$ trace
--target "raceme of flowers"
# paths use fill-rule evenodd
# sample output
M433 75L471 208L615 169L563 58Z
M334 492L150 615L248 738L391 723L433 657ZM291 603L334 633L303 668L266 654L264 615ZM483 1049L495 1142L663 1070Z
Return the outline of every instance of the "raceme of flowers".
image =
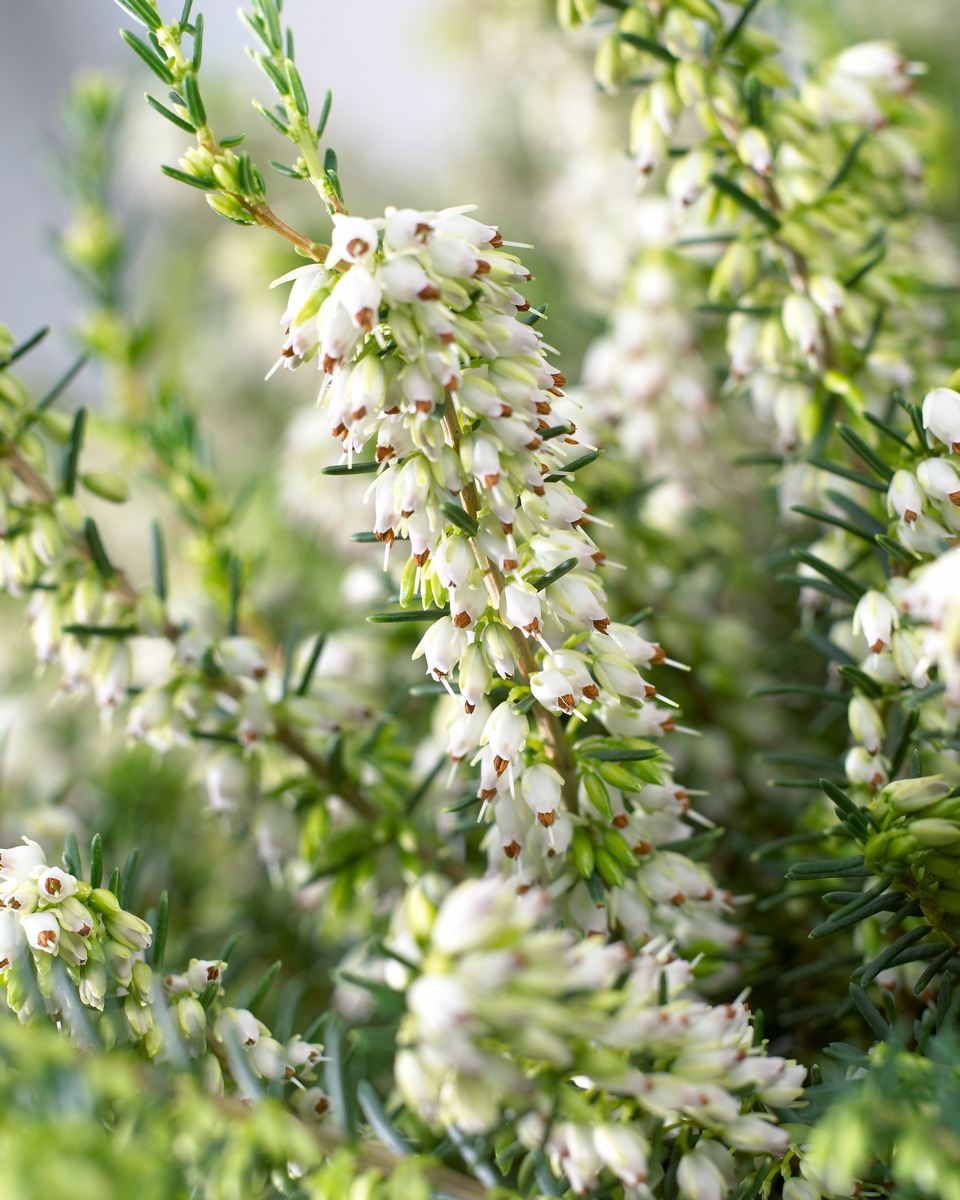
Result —
M712 1006L691 994L692 964L676 957L667 941L655 939L633 956L626 945L543 927L551 906L547 893L533 888L518 900L506 881L491 877L458 885L435 906L428 884L412 889L400 910L390 945L410 966L388 963L388 981L406 989L407 1014L400 1028L395 1080L406 1102L427 1120L477 1134L497 1128L505 1108L518 1115L517 1135L526 1149L545 1148L555 1175L565 1174L577 1195L596 1187L605 1168L633 1189L655 1184L664 1167L650 1147L655 1122L662 1121L686 1148L677 1176L685 1198L700 1200L734 1173L734 1154L780 1154L789 1140L765 1105L788 1109L799 1097L805 1068L766 1053L756 1041L745 1002ZM683 1131L703 1133L703 1141L687 1143Z
M315 357L324 375L320 398L348 469L374 470L375 536L385 545L385 560L410 544L399 587L403 605L418 603L433 620L416 649L431 677L451 695L448 752L455 763L479 764L480 819L491 809L495 824L487 839L493 866L513 871L521 888L565 874L569 912L583 929L607 928L603 884L617 889L617 917L635 937L648 937L655 925L689 938L732 940L721 919L731 897L716 888L705 868L656 845L682 838L688 797L666 772L644 762L661 756L651 741L673 726L670 709L655 701L657 687L642 673L663 659L663 651L630 625L611 622L599 576L605 558L587 531L591 516L567 481L579 462L570 460L576 427L554 415L564 378L547 363L540 332L522 318L529 308L519 289L529 276L494 229L453 208L439 213L392 209L379 221L337 214L326 262L296 269L283 323L287 331L280 362L292 368ZM583 722L595 715L619 741L611 752L602 738L582 739L573 746L580 778L570 759L570 722ZM509 687L507 698L494 703L491 693ZM371 445L374 461L355 463ZM597 872L601 890L587 888Z
M141 1044L149 1057L205 1057L204 1070L210 1088L223 1091L221 1060L233 1071L239 1093L253 1099L249 1079L293 1081L299 1090L298 1104L320 1116L327 1103L317 1087L307 1088L299 1081L311 1078L322 1057L322 1048L294 1036L285 1045L273 1039L268 1028L246 1009L225 1008L211 1021L211 1007L224 993L220 982L228 964L220 960L192 959L184 973L164 976L145 958L154 940L150 924L123 908L113 890L93 885L48 862L40 844L25 837L22 845L0 849L0 978L10 1007L24 1023L44 1011L63 1020L77 1041L84 1042L86 1020L83 1010L118 1012L119 1022L112 1036Z

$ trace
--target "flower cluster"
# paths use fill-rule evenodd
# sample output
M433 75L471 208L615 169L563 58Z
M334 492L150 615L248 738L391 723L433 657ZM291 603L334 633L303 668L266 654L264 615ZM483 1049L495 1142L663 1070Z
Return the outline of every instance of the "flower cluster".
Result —
M804 1068L765 1053L756 1043L744 1001L714 1007L691 994L692 968L662 940L652 941L633 957L625 944L577 938L569 931L542 928L550 898L535 888L519 899L496 877L460 884L435 907L420 887L407 896L393 945L413 967L388 966L388 979L406 989L407 1014L401 1027L395 1078L405 1101L430 1121L477 1133L496 1127L505 1108L519 1114L518 1134L528 1149L545 1146L556 1174L565 1174L578 1195L596 1186L603 1167L634 1188L657 1176L663 1164L649 1160L654 1122L663 1121L677 1134L685 1128L703 1133L705 1140L681 1172L685 1196L700 1197L696 1182L713 1165L721 1178L733 1177L733 1150L755 1155L781 1152L789 1140L763 1105L791 1106L799 1096Z
M582 460L570 461L576 426L555 415L565 379L548 365L540 333L523 316L529 308L519 289L529 276L494 229L455 209L435 213L391 209L380 221L337 215L326 263L297 268L282 321L287 331L280 362L292 368L315 357L324 374L320 398L348 469L374 469L375 531L388 557L395 546L410 545L399 583L402 604L419 603L432 621L414 653L451 696L447 749L454 763L478 764L481 819L490 809L497 829L487 841L495 867L512 872L521 888L566 873L568 914L583 929L605 928L609 917L602 886L622 889L617 918L637 937L649 936L653 923L686 941L699 931L728 945L732 935L721 919L729 901L703 868L655 847L683 837L687 793L657 769L643 770L641 761L661 756L649 741L673 727L670 709L651 701L658 693L646 672L664 659L663 650L630 625L610 621L600 574L605 557L587 533L590 515L567 481ZM618 739L612 762L589 762L597 747L570 741L571 727L593 715ZM598 871L601 887L591 895L586 882ZM355 462L372 445L373 461Z
M222 979L228 963L221 960L191 959L185 973L162 976L146 957L155 939L150 924L123 908L112 890L90 884L64 869L49 864L42 846L25 837L21 846L0 849L0 976L8 1003L24 1022L35 1016L40 998L48 1012L57 1014L78 1039L84 1031L81 1007L121 1015L115 1033L143 1046L149 1056L203 1058L209 1085L222 1090L220 1060L226 1063L238 1088L253 1100L248 1079L295 1081L303 1095L300 1101L318 1116L326 1109L323 1095L318 1088L304 1089L301 1079L310 1079L322 1058L322 1047L296 1036L281 1044L249 1010L224 1008L210 1027L208 1016L211 1005L223 995ZM242 1056L243 1068L237 1069L236 1054ZM211 1036L220 1053L212 1053Z

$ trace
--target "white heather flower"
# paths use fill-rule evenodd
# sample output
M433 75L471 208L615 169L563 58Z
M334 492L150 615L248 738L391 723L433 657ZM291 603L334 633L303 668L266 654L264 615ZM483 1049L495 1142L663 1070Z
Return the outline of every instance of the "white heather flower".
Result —
M567 673L557 669L548 669L535 672L530 677L530 690L540 703L551 711L568 713L573 711L577 703L573 682Z
M234 812L249 796L251 788L250 770L238 754L223 754L207 764L204 773L204 781L207 797L207 808L209 812L222 814Z
M334 267L341 263L360 263L369 258L377 248L379 237L378 230L372 222L363 218L336 214L332 217L334 225L330 250L325 261L326 267Z
M886 731L885 724L874 704L860 693L855 693L848 706L848 722L854 738L864 746L870 754L878 753L885 737Z
M891 480L888 490L888 508L908 524L914 522L923 511L924 496L916 477L912 472L905 470L897 470Z
M3 885L16 887L30 876L34 869L45 865L45 855L41 845L25 836L21 839L25 845L0 849L0 873L3 877Z
M427 664L427 673L440 680L448 677L460 659L466 647L466 637L462 630L456 628L451 617L445 616L438 619L426 632L414 652L413 658L425 656Z
M773 160L769 141L765 133L760 129L752 126L744 129L740 134L737 141L737 152L741 160L757 173L765 176L770 174L773 166Z
M619 1178L630 1187L639 1187L646 1182L648 1166L647 1158L649 1147L647 1140L639 1131L628 1125L619 1123L605 1122L594 1127L592 1136L595 1149L603 1163Z
M53 911L48 911L29 913L21 918L22 926L28 942L31 947L52 955L57 954L61 931L60 925Z
M842 284L831 276L818 274L811 277L809 285L810 297L819 309L827 316L837 316L843 309L846 302L846 294Z
M703 148L698 148L686 154L677 161L671 169L667 179L667 191L672 201L679 207L691 207L700 197L706 188L714 163L713 151Z
M937 438L949 446L956 453L960 453L960 393L950 388L941 387L928 392L924 399L922 410L923 425Z
M946 459L930 458L920 462L917 467L917 480L931 498L941 501L948 499L954 506L960 506L960 477L955 469Z
M872 590L865 593L857 603L853 617L853 629L855 634L862 633L871 652L877 654L890 645L892 630L898 623L898 614L896 608L882 593Z
M207 987L215 983L219 985L224 964L218 960L204 960L192 959L187 970L186 977L190 990L199 995L203 993Z
M735 1148L752 1153L783 1153L790 1141L788 1132L772 1124L773 1117L765 1119L759 1114L749 1113L724 1126L723 1132L725 1140Z
M513 578L506 583L501 593L500 602L500 613L505 625L509 628L521 628L526 634L535 635L540 632L541 612L540 592L525 581Z
M117 641L105 655L98 655L94 660L91 671L94 684L94 694L97 706L106 711L110 711L126 699L132 676L132 663L129 649L124 641Z
M782 321L784 330L790 340L796 344L803 354L809 358L817 356L822 350L822 337L819 318L816 308L806 296L796 293L792 293L785 299L782 310Z
M268 668L260 646L254 639L245 637L230 637L217 644L217 656L226 675L259 680L266 676Z
M538 763L528 767L524 772L520 784L520 790L524 800L535 814L542 825L549 826L554 823L557 811L561 803L563 777L552 767L544 763Z
M0 909L0 972L6 971L18 954L24 941L24 929L20 918L15 911L8 908Z
M890 762L881 754L872 755L863 746L856 746L849 751L844 762L845 775L852 784L863 784L875 788L882 787L889 780Z
M53 905L74 895L77 889L77 879L72 875L56 867L46 867L37 880L37 890L41 905Z
M688 1200L723 1200L735 1187L735 1169L732 1157L726 1149L715 1142L704 1139L691 1151L681 1157L677 1173L677 1180L681 1194Z
M528 732L528 718L516 712L509 702L503 702L495 708L484 726L480 742L489 745L495 765L500 773L518 756L525 746Z
M871 41L857 44L846 49L836 58L835 64L838 69L849 75L893 85L902 77L908 64L892 43L880 41Z

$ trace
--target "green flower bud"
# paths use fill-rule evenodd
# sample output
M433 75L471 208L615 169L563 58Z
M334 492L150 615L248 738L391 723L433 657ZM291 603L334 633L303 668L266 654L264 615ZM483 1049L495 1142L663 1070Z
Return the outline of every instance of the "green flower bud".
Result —
M896 812L901 814L919 811L945 798L952 790L951 786L945 782L942 774L912 779L892 781L883 788L873 806L878 809L884 805L888 805Z
M83 473L80 478L83 485L89 491L105 500L115 503L124 503L129 497L129 488L126 482L116 474L104 472Z
M593 873L595 866L594 846L586 830L581 826L576 826L573 831L570 849L570 856L577 870L583 878L588 879Z

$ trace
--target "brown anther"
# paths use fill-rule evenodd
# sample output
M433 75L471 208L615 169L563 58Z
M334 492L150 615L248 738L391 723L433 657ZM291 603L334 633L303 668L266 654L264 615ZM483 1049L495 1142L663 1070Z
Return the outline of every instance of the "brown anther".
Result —
M501 521L501 529L504 534L508 536L512 533L513 528L513 524L510 522Z
M354 237L347 245L347 251L351 256L356 257L368 253L370 249L370 245L360 237Z
M525 312L530 310L530 304L528 300L524 300L522 304L516 305L516 312Z
M502 563L502 569L506 572L515 571L519 565L517 559L504 559Z
M292 346L285 345L281 350L281 357L289 358L296 357L296 353Z
M405 509L401 511L401 517L406 519L413 515L413 509Z
M498 484L500 479L500 474L498 473L484 475L483 478L484 486L488 488L492 488Z
M495 231L489 242L490 245L495 248L499 248L503 243L502 237L499 231Z
M447 331L440 334L439 337L441 344L446 345L450 345L455 341L455 337L454 333L450 331Z
M521 851L521 846L514 838L508 845L504 846L504 854L510 859L516 859Z
M658 664L663 662L666 656L664 650L659 644L655 644L653 650L653 654L650 660L651 664Z
M557 702L559 707L563 711L568 713L573 711L576 705L574 697L572 693L568 693L559 697Z
M960 490L951 493L947 495L953 505L960 506Z
M646 698L650 698L654 697L657 693L657 688L649 684L644 684L644 690Z
M635 854L642 857L648 855L653 848L651 843L643 839L642 839L637 842L633 848Z
M254 679L259 680L265 678L268 672L266 666L258 666L253 669L253 675Z
M592 700L598 699L600 692L599 688L594 682L583 687L582 691L585 698Z
M552 848L548 848L546 857L547 855L548 859L556 856L556 849Z
M465 628L470 625L472 619L469 613L465 611L461 611L453 617L453 623L456 628L461 629Z
M383 410L384 415L394 415L399 414L401 410L399 406L395 404L391 408Z
M629 819L628 815L625 813L621 813L612 818L612 823L616 828L621 829L627 826Z
M391 446L385 445L376 447L375 456L377 463L380 463L396 455L395 449Z
M670 898L670 903L675 906L679 906L686 902L686 895L681 891L679 891Z
M76 931L82 938L88 936L91 932L91 928L89 924L85 923Z
M214 982L218 980L220 975L220 971L219 966L215 964L212 964L208 966L206 974L208 982Z
M522 884L517 886L516 891L516 895L523 895L527 893L530 889L531 885L527 884Z
M869 648L872 653L879 653L883 650L884 644L882 639L878 638L875 642L870 645Z
M538 436L534 435L529 442L524 445L526 449L532 452L536 450L542 443L542 439Z
M46 892L51 895L57 895L62 889L62 885L60 881L54 877L46 879L45 888Z
M395 532L391 529L384 531L375 531L375 536L378 541L384 542L388 545L392 546L395 539Z
M545 495L545 488L542 486L535 486L531 489L535 495L540 496Z
M559 398L563 398L564 394L559 388L554 387L546 390L551 394Z
M675 722L673 716L669 715L661 722L661 729L665 732L672 732L675 728Z
M256 1040L253 1037L245 1039L244 1046L251 1046L256 1044Z
M560 372L554 372L552 376L555 387L561 388L565 386L567 382L566 377Z
M540 463L539 468L541 475L546 475L551 469L549 465L545 463Z
M501 407L499 417L504 418L509 418L513 413L513 408L511 405L501 402Z
M432 231L432 226L425 222L419 222L415 227L414 233L417 240L422 243L426 241Z
M452 376L444 383L444 388L447 393L453 395L457 393L459 386L459 381L456 376Z
M9 907L15 910L19 910L22 906L20 902L14 897L12 897L9 902Z
M415 409L418 413L429 414L432 410L434 406L432 400L425 399L415 401Z
M469 715L475 711L476 706L468 701L465 700L464 705L465 714Z
M493 763L497 776L500 777L508 767L509 761L496 754L493 759Z
M367 415L367 410L365 406L361 406L350 413L352 421L358 421Z
M540 824L546 828L550 827L554 824L556 816L556 812L552 810L548 812L541 812L537 813L537 818Z
M57 940L57 935L55 931L51 930L42 930L37 936L38 945L42 948L46 948L55 945Z
M602 633L606 634L610 622L609 618L598 619L593 621L593 625L596 631Z
M701 899L707 902L711 901L713 899L714 895L713 889L707 888L703 894Z
M426 562L429 557L429 549L425 550L411 555L417 567L422 567Z
M552 409L550 402L543 400L536 401L534 406L537 413L541 415L547 415L551 413Z
M494 799L497 794L496 787L492 789L480 789L478 794L481 801L486 802Z
M364 308L352 315L357 326L369 333L371 331L375 314L373 310L369 308Z
M5 957L0 962L0 970L5 970L9 965L9 959Z
M476 262L475 275L487 274L491 271L491 264L485 260L479 259Z
M343 437L348 432L346 426L341 422L331 430L333 437Z
M314 1110L319 1116L328 1111L329 1103L326 1097L320 1097L314 1106Z
M294 1078L296 1074L295 1069L291 1066L287 1066L285 1070L284 1077L288 1080Z
M439 289L431 283L422 288L418 294L418 298L425 301L438 299L440 295Z
M528 282L532 280L532 274L528 272L521 272L521 278Z
M549 422L541 417L538 418L537 427L540 430L545 430L550 428Z
M340 360L339 358L334 358L328 354L324 356L323 363L323 369L326 374L332 375L335 371L339 364Z

